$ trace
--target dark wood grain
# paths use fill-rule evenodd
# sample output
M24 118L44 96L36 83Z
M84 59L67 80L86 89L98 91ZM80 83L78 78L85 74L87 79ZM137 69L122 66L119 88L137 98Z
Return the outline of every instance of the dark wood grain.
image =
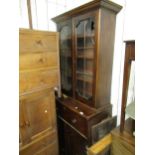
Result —
M72 68L71 66L72 72L72 89L73 91L69 94L63 90L62 91L65 95L70 96L92 107L99 108L104 107L104 105L110 104L111 88L112 71L113 61L114 41L115 35L115 31L116 13L120 11L121 7L113 2L101 0L97 0L84 5L73 10L63 14L52 19L57 23L57 27L61 36L61 28L66 24L72 22L72 50ZM89 66L89 69L93 71L92 77L92 81L87 80L89 83L89 87L83 91L88 93L86 94L92 94L88 99L81 96L79 94L76 90L79 85L77 81L78 78L76 74L77 68L78 66L77 61L78 57L77 36L76 28L79 23L85 20L90 20L92 17L94 20L94 47L94 52L92 56L92 66ZM85 31L84 38L87 35ZM90 56L86 54L88 57Z
M96 63L97 61L96 67L97 65L96 72L96 82L95 103L95 107L98 108L102 107L105 105L110 103L111 89L112 70L113 62L114 43L115 31L115 25L116 17L114 13L112 11L104 9L100 9L99 12L100 17L100 21L99 25L100 29L98 33L98 45L97 58Z
M63 94L61 98L57 98L57 114L59 137L60 155L86 155L86 146L92 145L92 126L99 124L108 117L112 118L111 117L112 113L112 106L110 102L111 90L111 83L112 71L115 30L116 14L123 8L119 5L107 0L95 0L56 17L51 19L57 24L57 28L61 36L61 30L58 28L62 28L64 23L67 23L69 20L72 24L72 46L72 67L69 69L72 69L72 77L73 81L72 90L72 95L68 95L64 90L62 90ZM79 83L83 80L76 75L76 69L80 66L77 62L77 59L82 59L81 55L77 53L78 49L81 50L78 46L77 39L85 39L85 37L93 37L88 35L86 29L84 28L84 32L82 31L84 35L79 35L77 32L77 27L84 21L84 25L85 26L88 21L93 19L94 24L91 25L93 32L93 36L94 42L91 48L93 47L93 54L89 55L84 49L82 53L86 52L83 59L87 59L87 62L94 62L89 64L84 71L85 75L90 69L91 71L92 80L86 78L82 81L89 83L87 87L85 85L85 90L83 89L84 94L88 94L88 98L82 96L80 91L77 89L80 84ZM81 116L80 111L84 113Z
M129 85L130 73L132 60L133 62L135 59L135 41L126 41L125 59L124 60L124 69L123 82L122 97L121 115L121 119L120 130L122 133L124 129L125 119L125 112L127 101L128 89Z

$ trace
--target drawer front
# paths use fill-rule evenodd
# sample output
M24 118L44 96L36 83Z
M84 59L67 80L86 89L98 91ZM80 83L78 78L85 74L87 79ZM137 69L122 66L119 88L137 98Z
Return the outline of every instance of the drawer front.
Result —
M58 53L54 51L55 52L46 52L30 53L20 54L19 61L20 70L33 69L35 69L47 67L58 67Z
M22 32L21 34L20 32L19 40L20 38L19 48L20 52L36 52L40 51L44 52L49 51L57 51L58 49L57 42L58 44L58 37L56 37L56 33L52 33L48 32L48 34L43 32L34 32L28 33L28 32L26 33Z
M57 85L58 83L58 73L57 69L52 69L53 68L49 69L37 70L28 71L24 71L22 72L21 70L19 78L20 80L20 93L31 92L41 89L46 88L53 87Z
M48 148L50 145L51 147L49 147L56 151L55 152L58 150L57 147L57 137L56 132L49 134L46 136L39 138L37 139L39 140L35 140L28 144L23 147L20 148L20 155L30 155L37 154L39 155L39 153L43 153L42 154L46 151L43 150L47 150L44 148ZM54 149L53 147L54 144L55 148ZM53 155L55 155L57 154L54 154L54 151L53 153Z
M79 131L86 136L87 136L87 123L85 119L86 118L84 118L77 114L73 111L63 106L59 106L58 109L58 115L60 116L71 125L77 129Z

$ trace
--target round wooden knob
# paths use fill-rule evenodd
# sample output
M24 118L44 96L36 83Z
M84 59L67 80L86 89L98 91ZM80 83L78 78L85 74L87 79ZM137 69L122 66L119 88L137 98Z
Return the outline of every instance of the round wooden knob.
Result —
M78 121L75 119L76 118L72 119L72 123L74 123L74 124Z

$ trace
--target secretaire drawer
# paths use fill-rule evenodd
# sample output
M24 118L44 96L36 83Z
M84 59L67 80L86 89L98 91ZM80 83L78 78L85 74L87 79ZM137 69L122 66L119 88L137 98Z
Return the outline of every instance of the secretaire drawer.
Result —
M47 32L49 33L43 32L39 32L33 31L33 33L29 32L30 33L26 32L28 33L21 32L19 38L20 38L19 49L21 53L26 52L36 52L43 51L41 52L50 51L57 51L58 49L57 43L58 41L58 37L56 37L57 33Z
M61 117L71 125L77 129L79 131L86 136L87 136L87 123L85 118L79 115L74 111L73 111L70 109L64 106L58 105L57 112L59 114L57 115Z

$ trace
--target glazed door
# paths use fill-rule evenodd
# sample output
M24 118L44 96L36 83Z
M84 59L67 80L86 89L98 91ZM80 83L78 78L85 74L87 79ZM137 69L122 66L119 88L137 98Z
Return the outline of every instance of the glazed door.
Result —
M76 98L80 100L85 103L90 104L88 105L93 106L94 95L93 94L94 89L95 67L95 45L96 17L96 13L94 12L87 14L77 17L74 19L75 37L75 84L76 82L75 90Z
M62 92L69 96L72 96L73 92L72 86L73 78L72 74L73 66L73 62L72 64L73 59L72 54L72 24L71 20L67 21L66 21L63 23L58 24L58 30L60 33L60 61L61 79L61 86Z

